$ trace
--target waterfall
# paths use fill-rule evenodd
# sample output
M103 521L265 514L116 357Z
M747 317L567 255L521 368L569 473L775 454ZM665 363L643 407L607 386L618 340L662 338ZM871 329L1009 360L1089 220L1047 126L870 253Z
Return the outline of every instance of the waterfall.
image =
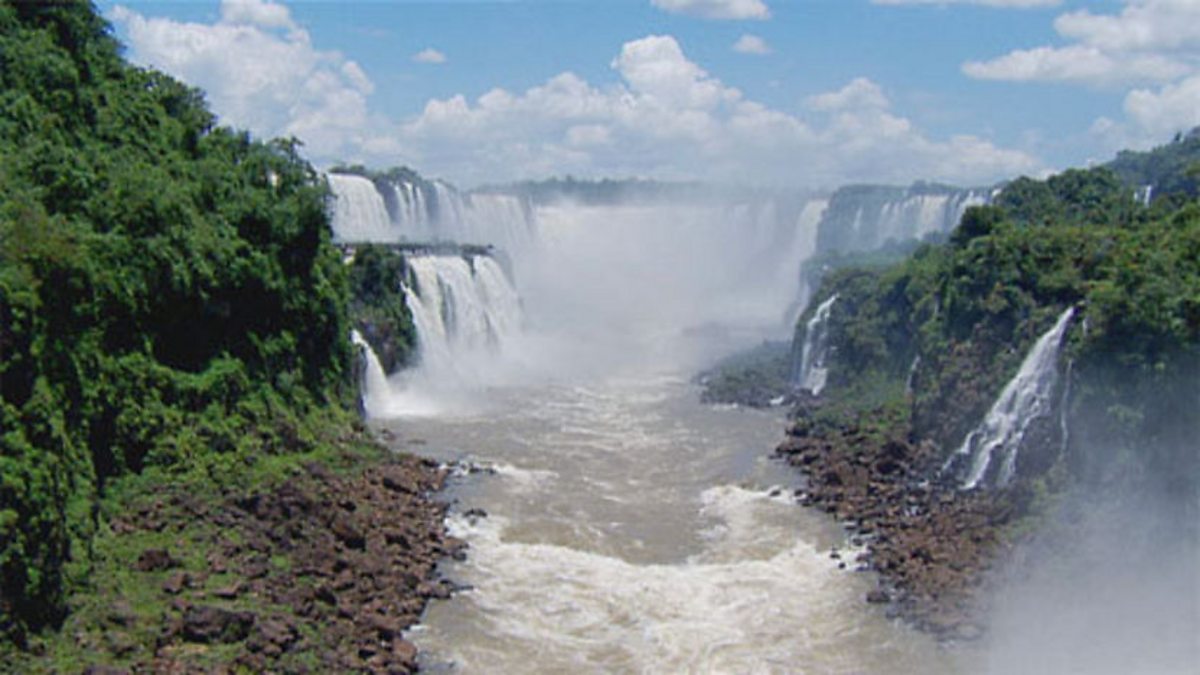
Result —
M392 223L384 199L376 189L375 184L368 179L357 175L337 174L328 174L328 179L334 196L331 216L335 237L342 241L358 242L367 241L395 241Z
M905 388L905 395L910 397L914 395L915 391L917 376L921 361L920 355L916 355L911 363L906 377Z
M356 329L351 331L351 340L354 345L359 348L364 360L364 370L361 381L362 392L361 401L367 416L372 417L377 416L384 411L389 390L388 379L378 358L370 345Z
M969 471L961 484L962 489L976 488L984 480L994 459L999 458L1001 464L995 483L999 486L1007 485L1015 473L1017 455L1025 435L1033 421L1051 413L1054 405L1053 396L1058 380L1058 357L1062 341L1074 312L1074 308L1069 308L1061 314L1054 326L1040 337L1022 363L1016 375L1008 382L980 425L968 434L962 445L951 457L944 471L963 458L969 459Z
M962 189L918 183L908 188L863 185L843 187L834 194L821 220L818 238L818 250L847 252L876 250L891 242L900 242L924 238L932 234L948 232L957 226L967 208L988 203L995 197L992 191L985 189Z
M808 390L814 395L819 395L825 386L828 375L827 361L829 353L828 322L832 307L838 297L836 293L819 305L806 325L806 327L799 365L794 381L799 388Z
M327 175L333 195L331 217L335 240L343 242L447 242L469 244L491 244L510 252L525 249L534 238L530 209L521 198L509 194L482 192L463 192L441 181L427 181L414 174L391 175L374 179L352 174L331 173Z
M460 363L472 357L494 355L504 343L518 332L521 322L520 299L497 262L489 256L443 256L427 255L408 258L416 286L405 286L406 299L417 330L419 367L432 378L461 376L465 373Z

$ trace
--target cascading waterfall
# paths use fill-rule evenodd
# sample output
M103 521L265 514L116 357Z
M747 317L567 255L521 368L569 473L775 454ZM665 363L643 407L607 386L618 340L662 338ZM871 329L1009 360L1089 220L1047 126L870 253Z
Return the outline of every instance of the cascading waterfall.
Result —
M971 489L979 486L984 480L993 462L997 457L1002 462L994 483L998 486L1005 486L1015 474L1017 456L1026 433L1033 421L1051 413L1054 407L1053 396L1059 379L1058 357L1063 339L1074 313L1074 308L1069 308L1061 314L1053 327L1039 338L1021 365L1016 375L1008 382L980 425L968 434L962 445L951 457L944 470L948 470L965 457L968 461L969 470L961 484L962 489Z
M886 186L848 186L834 194L822 220L818 239L820 251L868 251L877 249L891 242L921 239L933 233L948 232L958 225L967 208L988 203L995 197L993 191L982 189L959 189L919 184L906 189Z
M819 224L829 204L828 200L814 199L806 202L798 215L789 253L787 257L788 264L780 266L779 274L786 275L781 284L786 284L789 278L793 282L799 274L800 285L798 293L785 315L786 325L790 327L795 326L807 305L813 290L810 286L808 276L804 271L804 263L811 258L816 251Z
M405 281L403 288L418 336L416 369L387 375L370 345L358 331L352 331L351 339L364 356L361 377L363 409L368 417L380 418L437 413L445 397L477 384L495 362L506 341L513 339L522 329L522 313L520 299L498 262L488 255L417 255L406 258L412 282Z
M379 359L370 345L356 329L351 331L351 340L354 345L359 348L363 358L364 370L361 380L362 392L361 399L364 410L369 417L377 416L384 411L389 388L388 378Z
M334 195L332 216L335 239L342 242L451 242L469 244L491 244L508 251L516 251L528 246L534 239L529 207L519 198L510 194L482 192L462 192L443 182L411 178L389 177L376 180L353 174L329 173L327 177Z
M518 332L521 322L521 309L519 297L497 262L489 256L430 256L409 257L408 264L415 280L415 287L405 286L407 302L417 329L419 366L432 378L452 378L465 374L461 363L477 356L494 355L504 343Z
M809 391L814 395L819 395L824 388L828 377L827 361L829 348L828 333L828 323L832 308L838 297L837 293L820 304L807 324L799 364L794 381L798 387Z
M383 242L400 240L395 232L383 198L372 181L361 176L344 174L328 174L328 179L334 196L331 218L336 239L349 242L378 241Z

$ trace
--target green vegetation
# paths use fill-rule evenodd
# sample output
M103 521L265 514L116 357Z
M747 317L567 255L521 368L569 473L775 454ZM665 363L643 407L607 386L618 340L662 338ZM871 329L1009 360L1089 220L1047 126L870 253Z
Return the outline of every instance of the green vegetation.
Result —
M59 630L28 636L26 650L9 653L0 645L0 672L53 673L84 673L89 666L101 665L139 670L165 652L156 648L180 612L173 606L181 600L203 598L206 603L226 610L252 612L261 619L285 617L299 630L308 648L291 650L272 666L286 672L322 670L321 657L336 648L315 624L298 615L294 607L271 599L270 595L245 592L226 598L227 589L245 586L247 571L229 559L217 573L209 560L233 544L249 546L258 533L248 532L245 523L231 520L240 501L289 491L310 477L306 468L317 462L339 476L352 476L357 468L383 460L385 452L359 434L351 441L331 435L345 433L344 420L332 419L310 450L278 455L213 454L201 465L150 468L111 481L98 505L97 528L90 545L89 562L92 572L86 585L75 585L68 599L70 610ZM218 670L237 663L247 650L242 640L222 644L174 644L165 651L176 668L192 671ZM134 562L147 550L165 550L178 562L169 569L140 571ZM271 570L285 569L294 564L291 550L265 561ZM184 592L164 592L173 578L183 583Z
M417 335L402 287L410 274L403 254L382 246L367 245L355 247L354 261L350 266L351 299L350 306L351 321L375 351L385 371L389 373L409 364L415 352Z
M754 407L766 407L780 404L791 395L790 377L791 345L785 342L764 341L760 345L726 358L699 376L698 380L703 387L701 398L703 403L717 403L747 405Z
M1184 191L1161 190L1151 208L1134 202L1131 189L1112 167L1069 171L1044 181L1022 178L1010 184L992 206L971 208L945 246L922 245L907 261L890 267L853 267L829 270L811 306L837 292L831 315L832 366L826 396L834 407L856 415L871 408L892 410L896 400L910 400L903 433L935 442L948 453L981 418L1038 336L1069 306L1079 307L1079 319L1069 337L1067 355L1073 364L1072 428L1068 476L1104 481L1123 476L1168 481L1167 490L1194 490L1200 482L1200 456L1194 445L1200 429L1195 413L1200 393L1200 259L1200 203L1185 198L1190 185L1173 174L1157 176ZM1122 153L1117 165L1190 167L1200 156L1197 132L1151 153ZM1030 458L1024 465L1046 475L1060 458ZM812 308L796 327L800 340Z
M0 3L0 576L0 634L20 642L32 631L64 620L69 592L86 584L103 540L97 540L111 487L133 473L183 480L202 475L223 482L278 455L318 451L333 429L348 427L345 405L350 393L346 270L329 241L325 188L314 170L300 158L296 141L255 142L247 134L216 126L199 92L158 73L126 65L108 27L87 2ZM357 284L370 286L371 271L357 275Z
M1173 208L1185 200L1200 195L1200 127L1187 134L1179 134L1171 143L1161 147L1150 153L1123 151L1108 166L1126 185L1137 186L1153 185L1156 200L1165 198Z

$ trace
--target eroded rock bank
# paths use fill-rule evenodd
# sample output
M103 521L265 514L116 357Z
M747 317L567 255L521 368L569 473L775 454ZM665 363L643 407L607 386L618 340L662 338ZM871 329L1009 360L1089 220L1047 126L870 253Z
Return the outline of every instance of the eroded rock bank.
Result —
M129 500L124 510L109 521L110 535L100 538L98 588L77 600L83 604L61 632L73 649L47 648L58 662L74 652L74 669L95 672L363 672L415 672L416 648L403 638L403 631L417 622L429 598L449 596L449 584L435 572L439 559L459 552L462 543L446 535L443 522L446 506L434 500L446 473L428 460L376 451L367 460L358 455L298 464L276 483L252 488L221 488L208 495L176 482Z
M974 639L983 633L980 621L989 572L1009 545L1005 527L1013 523L1024 507L1017 492L962 491L926 480L937 466L936 452L930 443L912 444L904 434L888 424L886 412L880 410L832 423L818 414L819 402L801 403L777 454L806 475L808 484L798 495L803 505L823 510L844 523L865 550L850 564L879 573L879 587L864 598L867 603L890 604L889 611L944 639Z

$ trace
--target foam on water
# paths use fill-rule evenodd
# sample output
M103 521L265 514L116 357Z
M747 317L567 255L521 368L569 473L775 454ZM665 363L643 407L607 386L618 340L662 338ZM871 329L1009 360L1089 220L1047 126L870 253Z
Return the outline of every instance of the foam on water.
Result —
M477 506L490 514L487 518L451 516L451 532L469 542L468 557L445 568L450 578L472 589L430 607L422 627L410 635L428 659L426 665L453 664L455 672L723 672L958 673L954 655L941 652L929 638L886 619L861 599L875 584L869 575L840 569L829 548L848 549L845 535L828 520L793 503L794 474L768 459L764 450L778 437L779 413L750 410L718 410L698 403L694 389L682 377L619 377L584 384L492 390L494 407L488 414L405 420L392 428L424 439L423 452L462 456L465 451L496 471L471 474L454 488L461 514Z
M864 589L863 580L838 569L825 552L796 537L785 521L797 509L762 492L724 485L704 492L700 514L721 521L718 534L701 554L676 564L642 564L569 546L511 541L504 536L510 524L502 517L472 520L452 518L451 533L470 542L471 562L462 579L474 587L456 601L471 606L466 625L455 627L471 637L444 645L438 628L427 628L416 637L464 672L818 672L822 673L921 672L929 665L919 650L906 651L906 642L929 649L924 637L897 627L881 641L877 626L863 627L861 615L846 609Z

